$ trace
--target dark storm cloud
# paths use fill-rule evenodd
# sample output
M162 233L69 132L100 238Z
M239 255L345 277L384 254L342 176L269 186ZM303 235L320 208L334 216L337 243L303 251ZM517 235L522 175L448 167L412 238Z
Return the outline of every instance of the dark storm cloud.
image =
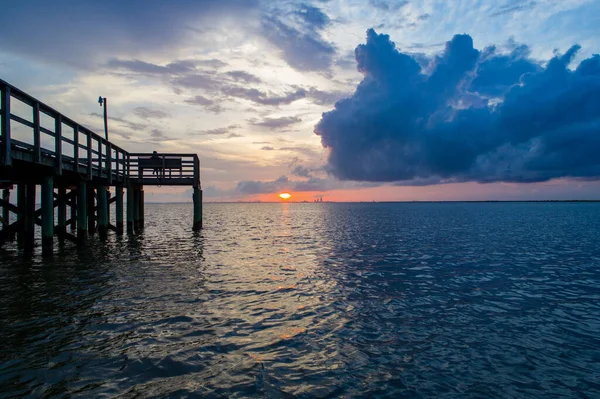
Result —
M574 70L568 67L580 47L574 46L563 55L556 55L543 67L528 58L528 50L523 47L514 49L510 54L497 54L493 48L478 52L469 35L457 35L447 44L443 53L433 59L429 67L424 70L413 56L398 51L387 35L380 35L369 29L366 43L356 49L357 64L364 77L352 97L337 102L334 110L324 114L315 129L325 147L330 148L327 169L339 179L369 181L422 181L533 182L565 177L600 180L600 56L596 55L583 61Z
M224 15L228 17L248 17L249 13L258 6L258 1L234 0L182 0L174 4L163 0L93 1L66 0L60 1L32 0L12 1L3 8L0 14L0 47L5 51L80 67L88 67L109 55L167 49L183 38L191 28L203 22L214 21L217 16Z

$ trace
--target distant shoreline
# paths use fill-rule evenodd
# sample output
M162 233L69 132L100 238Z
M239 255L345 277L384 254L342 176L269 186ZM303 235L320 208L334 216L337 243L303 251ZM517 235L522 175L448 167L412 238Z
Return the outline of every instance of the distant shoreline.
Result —
M319 203L306 201L302 202L286 201L288 202L278 201L208 201L203 203L208 204L280 204L284 203L301 204L324 204L328 203L339 204L371 204L375 203L382 204L391 203L414 204L428 204L437 203L441 204L448 203L600 203L600 199L596 200L451 200L429 201L324 201ZM192 204L192 202L145 202L148 204Z

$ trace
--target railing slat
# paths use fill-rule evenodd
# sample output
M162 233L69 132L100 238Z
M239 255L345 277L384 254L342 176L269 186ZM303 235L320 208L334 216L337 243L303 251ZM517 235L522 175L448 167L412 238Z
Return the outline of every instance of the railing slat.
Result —
M39 102L35 102L33 106L33 113L34 145L35 149L34 158L34 162L41 163L41 144L40 125L40 121Z
M11 88L7 85L3 83L1 91L0 106L2 110L2 117L0 129L0 135L2 139L2 145L0 157L0 160L4 166L8 166L12 165L11 148L11 122L10 112Z
M74 158L75 162L76 172L79 173L79 151L80 147L79 140L79 125L75 125L73 129L74 135Z
M58 113L55 117L55 150L56 164L57 172L60 176L62 173L62 115Z
M92 178L92 137L91 132L88 131L86 132L87 136L87 157L88 175L88 179L91 180Z

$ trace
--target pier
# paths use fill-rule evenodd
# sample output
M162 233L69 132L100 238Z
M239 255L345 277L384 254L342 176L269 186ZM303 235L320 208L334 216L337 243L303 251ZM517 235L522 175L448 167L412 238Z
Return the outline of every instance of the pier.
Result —
M36 227L41 229L42 256L53 255L55 238L61 242L69 241L84 247L89 236L97 234L102 239L113 233L119 235L140 233L144 227L144 186L189 186L193 188L193 221L190 226L195 230L202 229L202 193L200 179L200 163L197 154L147 153L130 153L8 83L0 79L0 201L1 215L0 245L15 239L25 255L32 253L35 247ZM115 203L115 224L111 223L109 209Z

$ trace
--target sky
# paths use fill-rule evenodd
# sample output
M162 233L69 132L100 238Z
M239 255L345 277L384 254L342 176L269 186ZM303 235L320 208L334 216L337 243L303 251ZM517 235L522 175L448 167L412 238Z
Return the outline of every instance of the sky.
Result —
M108 98L109 139L130 152L195 152L200 156L204 201L277 201L279 192L289 191L294 201L404 201L600 199L600 55L600 0L501 0L497 1L325 0L300 1L222 0L138 0L120 1L54 0L7 0L0 15L0 77L95 131L103 133L103 119L97 96ZM192 201L190 188L146 187L148 201Z

